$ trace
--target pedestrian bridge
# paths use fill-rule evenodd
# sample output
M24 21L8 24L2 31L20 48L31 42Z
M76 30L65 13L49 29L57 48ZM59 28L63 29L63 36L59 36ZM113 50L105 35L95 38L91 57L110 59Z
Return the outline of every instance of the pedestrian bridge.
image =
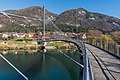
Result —
M120 58L116 56L115 56L112 54L108 52L94 46L87 44L85 44L86 48L86 51L90 61L92 67L93 77L94 75L94 80L119 80L120 78Z
M106 51L96 47L97 46L94 46L87 44L84 43L78 39L75 39L67 38L65 39L57 39L51 40L41 41L44 42L58 41L62 41L71 43L75 44L78 48L79 52L80 50L81 55L83 55L83 61L80 66L82 68L81 71L83 71L83 80L119 80L120 78L120 59L117 55L117 57Z
M118 57L114 55L113 55L106 51L96 47L97 46L94 46L87 44L84 43L78 39L64 38L60 38L62 39L56 39L46 40L38 42L38 43L43 42L60 41L68 42L71 43L75 44L78 48L78 51L79 49L81 55L83 56L79 58L82 60L80 64L79 62L80 69L80 73L82 73L82 80L119 80L120 78L120 57ZM31 18L24 16L17 15L15 14L11 14L3 12L0 12L0 14L1 14L9 18L13 17L17 17L26 19L28 22L29 24L29 20L42 21L44 22L44 38L45 40L45 24L46 26L45 22L47 22L47 20L45 20L45 13L44 16L44 20L39 19ZM6 59L5 60L4 56L0 55L1 57L2 58L17 71L27 80L30 80L25 76L13 65ZM52 24L53 25L57 28L57 32L59 29L55 24L54 25L52 21L50 21ZM45 12L45 9L44 10ZM61 33L61 30L60 31Z

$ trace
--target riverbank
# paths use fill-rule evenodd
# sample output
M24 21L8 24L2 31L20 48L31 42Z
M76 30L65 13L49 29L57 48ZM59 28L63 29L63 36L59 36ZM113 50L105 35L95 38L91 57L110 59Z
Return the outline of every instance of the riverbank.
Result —
M0 50L32 50L41 49L42 44L37 44L37 41L27 41L29 42L21 41L0 41ZM74 44L70 43L60 42L49 42L48 44L47 42L46 49L71 49L76 48Z

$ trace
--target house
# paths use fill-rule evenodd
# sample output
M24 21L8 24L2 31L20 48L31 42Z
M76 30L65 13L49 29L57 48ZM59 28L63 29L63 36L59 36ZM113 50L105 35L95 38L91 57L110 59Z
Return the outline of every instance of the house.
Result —
M31 32L29 34L28 32L28 37L31 38L36 34Z
M67 36L67 34L63 33L55 32L57 33L55 33L50 37L54 39L59 38L66 38Z
M24 33L18 33L18 36L16 37L21 37L22 38L26 36L26 34Z
M31 38L36 39L42 39L42 36L35 35Z
M11 32L11 35L14 37L19 37L18 33L16 32Z
M52 34L50 32L46 32L45 34L46 36L50 36Z
M11 36L10 33L6 32L5 32L3 33L2 34L2 38L7 38Z
M34 35L41 35L42 37L42 32L38 31L34 33L36 34Z
M67 34L67 37L72 38L73 38L77 35L80 35L77 33L78 34L70 32L69 32L65 33Z

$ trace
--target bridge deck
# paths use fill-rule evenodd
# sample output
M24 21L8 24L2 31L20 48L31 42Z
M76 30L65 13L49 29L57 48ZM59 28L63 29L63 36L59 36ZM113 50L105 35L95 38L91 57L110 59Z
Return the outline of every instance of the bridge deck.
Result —
M120 80L120 60L104 51L101 50L97 48L90 45L86 44L87 50L86 50L88 54L92 68L94 77L95 80Z

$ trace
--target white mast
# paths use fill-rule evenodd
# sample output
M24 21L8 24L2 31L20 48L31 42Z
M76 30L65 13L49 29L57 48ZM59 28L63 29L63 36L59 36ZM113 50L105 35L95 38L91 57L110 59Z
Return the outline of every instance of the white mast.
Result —
M44 16L43 21L44 32L43 33L43 39L45 42L45 25L46 27L45 18L45 7L43 5L43 11L44 15L42 16Z

